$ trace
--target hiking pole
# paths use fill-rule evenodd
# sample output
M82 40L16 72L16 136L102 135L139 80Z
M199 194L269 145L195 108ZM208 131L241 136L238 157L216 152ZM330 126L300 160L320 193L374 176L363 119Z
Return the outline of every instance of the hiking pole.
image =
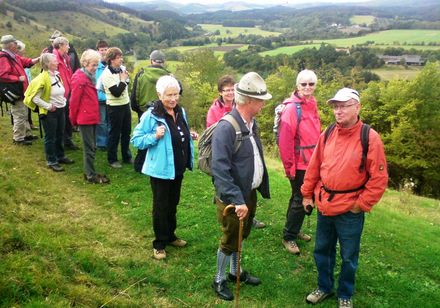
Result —
M234 307L238 307L239 301L240 278L241 270L240 268L241 264L241 256L242 242L243 224L243 220L239 220L239 224L238 245L238 249L237 256L238 260L237 264L236 281L236 290ZM231 204L231 205L226 206L224 210L223 209L223 214L224 218L226 216L229 209L235 209L235 206Z

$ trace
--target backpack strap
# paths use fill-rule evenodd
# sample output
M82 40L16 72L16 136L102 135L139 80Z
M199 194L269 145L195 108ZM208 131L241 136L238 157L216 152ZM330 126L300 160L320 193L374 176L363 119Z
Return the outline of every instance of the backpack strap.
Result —
M234 153L236 153L241 145L241 142L244 140L242 132L240 128L240 126L236 119L230 114L226 114L222 119L228 121L233 127L235 131L236 135L236 137L234 143ZM250 137L250 135L247 136Z
M366 166L367 155L369 150L369 139L370 125L364 123L362 126L361 132L361 136L362 152L362 156L361 163L359 169L360 172L363 172L365 170Z
M337 124L333 123L325 130L324 137L324 146L326 143L328 138L336 126L336 125Z

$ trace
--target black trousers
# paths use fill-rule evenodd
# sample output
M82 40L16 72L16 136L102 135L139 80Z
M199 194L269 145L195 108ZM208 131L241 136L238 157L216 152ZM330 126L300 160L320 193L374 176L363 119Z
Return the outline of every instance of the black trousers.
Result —
M150 182L153 194L153 209L152 213L153 219L153 228L155 236L153 243L153 248L160 250L165 249L165 246L177 239L175 232L177 224L176 219L177 208L180 198L181 187L183 176L179 176L172 180L167 180L151 177L150 178Z
M123 162L128 162L132 157L129 147L131 128L131 110L129 104L119 106L113 106L107 105L108 109L107 108L108 114L110 127L108 143L107 158L109 163L111 164L118 161L117 154L118 145L120 140L121 146L121 153Z
M72 137L73 133L73 127L70 121L69 114L69 109L70 93L69 96L67 98L65 109L65 119L64 138L64 145L66 146L70 146L74 145Z
M303 198L300 190L303 183L305 174L305 170L296 170L296 175L294 179L290 180L291 190L292 191L286 215L286 221L283 234L283 239L287 241L296 240L299 233L301 229L306 213L304 209L302 204Z

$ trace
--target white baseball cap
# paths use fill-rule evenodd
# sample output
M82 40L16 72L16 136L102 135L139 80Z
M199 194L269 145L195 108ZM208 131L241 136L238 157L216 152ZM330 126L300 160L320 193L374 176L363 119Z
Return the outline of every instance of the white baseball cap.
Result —
M330 104L336 102L345 102L351 99L353 99L360 103L360 96L358 92L358 91L355 90L350 88L343 88L339 90L334 97L328 100L327 103Z

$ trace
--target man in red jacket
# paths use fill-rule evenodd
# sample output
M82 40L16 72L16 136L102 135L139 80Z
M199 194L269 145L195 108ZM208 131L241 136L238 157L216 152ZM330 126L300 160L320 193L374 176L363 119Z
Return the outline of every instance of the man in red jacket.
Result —
M23 92L27 90L28 82L24 68L32 67L35 63L39 61L39 57L34 59L22 57L17 54L17 41L13 35L5 35L1 37L2 50L0 53L0 81L6 83L16 83L18 82L22 84ZM27 108L23 103L24 94L23 96L11 105L11 111L13 118L13 140L14 144L23 145L31 145L33 139L37 139L37 137L31 135L31 131L27 116Z
M339 241L341 258L342 259L337 291L339 307L348 308L353 306L351 298L354 292L356 270L358 265L359 250L364 221L364 213L369 212L382 196L387 186L388 178L386 161L383 144L380 137L376 131L370 129L368 134L369 144L364 167L362 168L363 147L361 141L361 133L363 124L359 117L361 107L359 93L355 90L343 87L328 103L332 106L336 120L336 126L325 139L325 133L321 135L305 174L305 178L301 190L303 197L303 205L306 210L309 205L314 207L313 196L318 208L317 229L314 256L318 272L318 287L305 298L307 302L313 304L320 302L332 294L334 285L334 278L333 274L335 263L337 241Z

